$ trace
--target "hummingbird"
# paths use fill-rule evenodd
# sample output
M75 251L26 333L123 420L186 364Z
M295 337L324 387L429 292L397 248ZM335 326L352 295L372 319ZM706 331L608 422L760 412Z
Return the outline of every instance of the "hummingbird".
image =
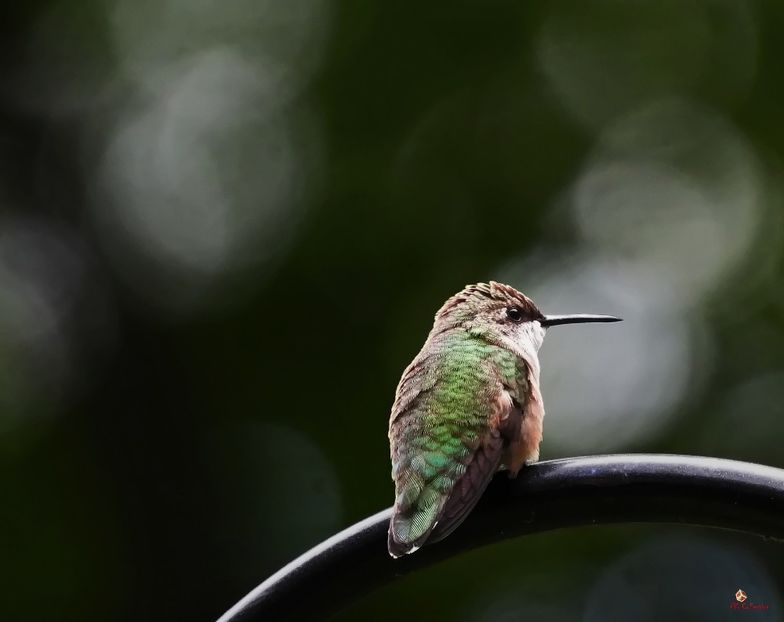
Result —
M393 558L412 553L424 544L440 541L459 526L476 504L496 471L506 469L513 478L523 466L538 461L545 412L540 389L540 367L538 352L548 327L574 323L621 321L617 317L605 315L544 315L529 297L508 285L492 281L469 285L447 300L435 315L434 324L422 349L404 371L398 384L389 422L389 436L395 499L388 535L388 551Z

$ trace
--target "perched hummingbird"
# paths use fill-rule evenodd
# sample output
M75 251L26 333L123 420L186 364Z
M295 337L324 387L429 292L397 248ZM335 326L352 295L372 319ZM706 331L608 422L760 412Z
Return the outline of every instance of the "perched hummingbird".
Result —
M405 370L398 385L389 424L392 471L396 497L388 533L388 551L395 558L415 551L426 542L436 542L448 536L468 515L498 469L508 469L513 478L524 464L538 461L544 411L539 384L540 366L537 354L548 327L561 324L591 322L616 322L621 318L603 315L543 315L531 300L513 287L492 281L470 285L447 300L435 316L434 325L421 351Z

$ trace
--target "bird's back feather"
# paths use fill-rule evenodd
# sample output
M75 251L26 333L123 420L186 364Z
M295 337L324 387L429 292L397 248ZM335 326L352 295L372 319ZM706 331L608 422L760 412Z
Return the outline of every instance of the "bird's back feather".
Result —
M389 552L396 557L416 549L429 539L442 539L456 528L474 506L501 463L504 449L511 437L520 431L519 399L524 391L525 373L516 357L508 351L460 331L450 331L429 342L407 369L399 385L390 423L390 437L396 500L388 538Z

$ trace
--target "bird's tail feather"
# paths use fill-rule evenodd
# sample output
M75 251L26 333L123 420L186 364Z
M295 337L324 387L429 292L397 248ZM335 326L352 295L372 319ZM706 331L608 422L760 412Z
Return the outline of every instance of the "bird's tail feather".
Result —
M415 505L402 512L396 507L390 523L388 534L388 549L391 556L397 557L416 551L427 539L435 526L437 518L446 500L445 496L437 495L431 502L425 505Z

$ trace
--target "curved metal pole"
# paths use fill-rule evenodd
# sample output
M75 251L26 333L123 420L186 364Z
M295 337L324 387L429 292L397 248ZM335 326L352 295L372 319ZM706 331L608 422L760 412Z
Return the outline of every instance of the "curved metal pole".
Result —
M219 622L244 622L270 620L324 619L374 589L408 573L446 559L461 552L517 536L567 527L626 522L675 523L733 529L784 541L784 470L755 464L720 459L684 456L631 454L575 458L542 462L526 468L513 480L499 472L469 518L448 539L394 561L386 551L386 534L391 510L382 511L342 531L299 557L258 586L221 617Z

